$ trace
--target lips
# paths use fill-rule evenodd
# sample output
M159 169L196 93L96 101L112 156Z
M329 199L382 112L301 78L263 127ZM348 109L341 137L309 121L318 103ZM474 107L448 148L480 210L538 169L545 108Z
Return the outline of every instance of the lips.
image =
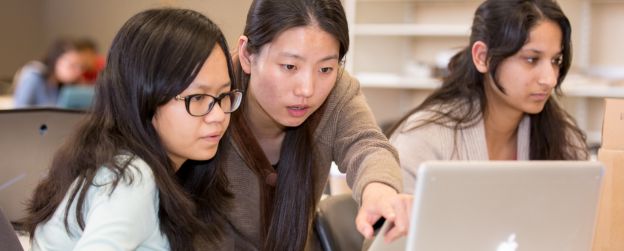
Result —
M534 99L539 101L543 101L549 98L549 93L534 93L529 96Z
M295 105L291 106L287 106L288 112L291 116L296 117L301 117L306 115L309 109L309 106L305 105Z
M201 136L200 139L203 140L210 141L214 141L218 142L221 138L223 133L219 132L215 133L211 133L204 136Z
M300 110L307 109L310 107L307 105L306 105L300 104L302 105L296 105L288 106L288 109L296 109Z

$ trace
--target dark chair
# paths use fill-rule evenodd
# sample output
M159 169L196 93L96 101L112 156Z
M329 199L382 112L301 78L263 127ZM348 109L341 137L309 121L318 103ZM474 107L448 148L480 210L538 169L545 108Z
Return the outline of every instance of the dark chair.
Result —
M318 238L322 248L326 251L336 251L343 250L347 251L356 250L361 250L364 237L356 230L355 220L358 210L357 204L350 194L338 195L328 197L320 202L317 210L314 224L315 232Z
M0 208L0 250L5 251L23 251L21 244L12 226L9 221L5 218L4 214Z

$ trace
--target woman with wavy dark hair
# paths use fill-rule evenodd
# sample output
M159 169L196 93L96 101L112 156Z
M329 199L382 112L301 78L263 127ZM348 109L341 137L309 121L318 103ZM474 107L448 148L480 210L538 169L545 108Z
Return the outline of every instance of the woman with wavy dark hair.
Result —
M361 206L356 222L359 231L367 238L373 235L372 224L382 216L398 225L386 236L390 240L405 233L408 225L406 209L409 203L409 196L400 196L401 186L400 169L396 153L378 127L360 89L358 82L342 70L342 62L349 46L347 21L340 0L254 0L249 10L243 36L240 37L236 56L237 80L245 91L245 101L240 111L232 116L232 133L218 154L224 161L235 203L230 213L232 232L226 239L223 250L300 250L313 245L311 222L327 180L332 160L346 174L355 199Z
M400 121L391 136L391 141L400 153L405 187L408 192L413 189L418 166L425 160L571 160L588 159L588 154L584 134L576 125L573 118L559 105L553 94L560 94L560 87L570 67L572 57L570 37L571 29L569 21L557 3L551 0L487 0L478 7L474 17L469 45L453 57L448 66L450 73L443 81L443 85Z
M120 30L113 41L108 57L107 64L96 85L95 106L73 136L56 154L49 173L38 186L29 204L29 214L24 223L32 238L32 250L205 250L220 239L230 196L224 171L217 166L193 170L210 180L190 179L183 186L175 174L183 163L190 161L201 163L209 162L213 157L229 123L229 113L236 110L243 94L233 89L233 70L228 48L222 33L214 23L198 12L180 9L154 9L141 12L129 19Z

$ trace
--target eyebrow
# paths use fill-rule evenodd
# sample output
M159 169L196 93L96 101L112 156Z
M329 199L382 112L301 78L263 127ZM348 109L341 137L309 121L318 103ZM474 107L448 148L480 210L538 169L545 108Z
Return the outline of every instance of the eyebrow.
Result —
M536 49L532 49L528 48L530 49L521 49L521 51L527 51L539 54L544 54L544 52L540 50ZM559 56L563 54L563 51L561 50L555 54L555 56Z
M286 52L283 52L279 53L279 56L293 58L299 60L303 60L305 59L301 56L293 53ZM327 56L318 61L321 62L322 62L335 59L336 60L338 60L339 56L336 54L328 56Z
M292 53L286 52L283 52L279 53L279 56L286 57L294 58L300 60L304 60L302 59L304 58L299 55Z
M219 91L220 90L224 89L231 86L231 82L227 82L219 86L214 89L210 86L206 84L202 83L193 83L195 84L195 88L200 89L203 91L209 92L213 90Z
M228 82L220 86L215 90L219 91L223 91L222 90L227 88L230 87L231 87L231 82Z
M332 55L325 57L320 60L319 62L321 62L331 60L335 60L333 59L338 60L339 58L339 56L337 55Z

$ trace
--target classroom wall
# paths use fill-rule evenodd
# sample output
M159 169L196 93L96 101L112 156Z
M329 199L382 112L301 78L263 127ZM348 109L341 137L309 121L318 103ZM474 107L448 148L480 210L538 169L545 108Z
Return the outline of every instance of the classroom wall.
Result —
M614 2L595 3L591 14L595 23L592 27L590 38L590 64L601 67L610 66L615 66L624 69L624 34L621 30L624 23L624 1L618 2Z
M12 77L16 69L26 62L36 57L38 57L43 46L41 42L42 38L42 11L41 4L44 0L1 0L0 6L0 82Z
M0 78L12 75L18 67L27 61L39 57L45 52L45 48L58 36L90 36L98 43L101 52L106 53L116 32L130 16L142 10L155 7L170 6L194 9L208 16L222 28L231 47L235 47L236 42L243 29L246 16L251 0L130 0L109 0L105 1L89 0L3 0L0 4L0 30L4 34L11 34L0 39Z
M2 0L0 4L0 31L2 35L0 42L0 80L12 77L16 69L28 61L40 57L49 43L59 35L86 35L94 38L99 44L102 51L106 52L114 35L118 29L132 14L147 8L162 6L174 6L195 9L207 15L222 27L230 45L234 45L243 28L246 13L252 0L134 0L130 1L120 0L99 1L91 0ZM624 33L611 31L623 20L624 5L615 1L598 1L593 4L592 21L589 28L591 37L587 43L590 48L587 62L593 66L624 66L621 60L624 56L624 51L620 45L624 38ZM582 8L579 0L561 0L561 4L573 23L575 39L575 53L581 45L579 16ZM430 10L428 15L448 17L449 9L445 10ZM393 16L393 14L379 13L373 16ZM580 54L576 52L575 61L579 59ZM416 48L425 48L428 46L419 46ZM474 4L473 1L465 4Z

